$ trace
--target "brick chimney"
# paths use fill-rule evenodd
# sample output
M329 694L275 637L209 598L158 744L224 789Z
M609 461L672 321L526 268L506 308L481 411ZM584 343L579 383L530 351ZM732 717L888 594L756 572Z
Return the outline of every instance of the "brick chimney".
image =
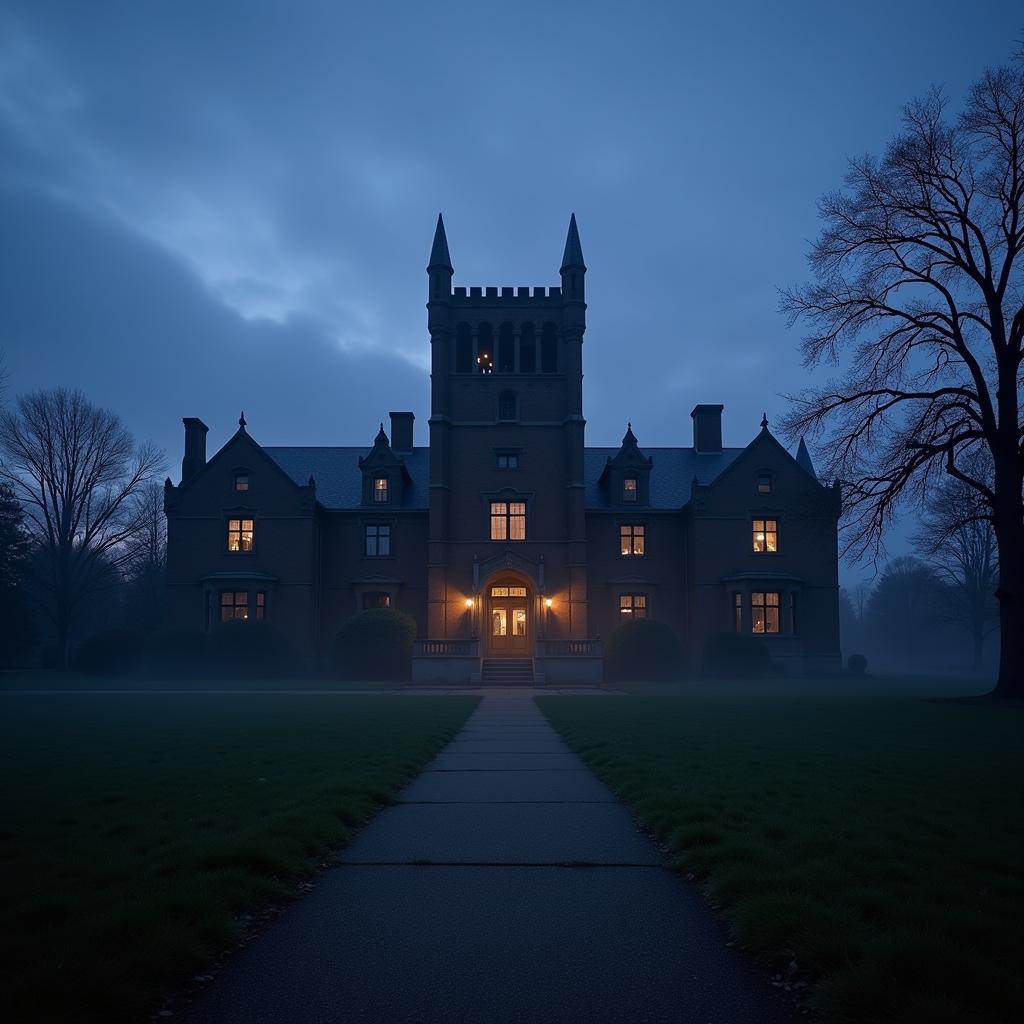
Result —
M410 412L390 412L391 430L391 449L397 453L410 453L413 449L413 434L414 414Z
M693 448L698 453L720 453L722 449L721 413L724 405L699 404L692 410L691 415L693 422Z
M185 432L185 449L182 463L181 482L185 483L197 474L206 465L206 436L209 428L199 419L194 417L185 417L183 421Z

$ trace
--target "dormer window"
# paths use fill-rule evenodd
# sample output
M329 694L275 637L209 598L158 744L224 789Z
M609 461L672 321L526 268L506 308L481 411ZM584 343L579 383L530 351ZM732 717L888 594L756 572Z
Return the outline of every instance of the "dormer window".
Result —
M389 482L387 476L379 476L374 478L373 483L373 499L374 503L387 503L389 499Z
M234 491L239 492L248 492L250 485L250 480L248 472L236 472L234 476Z
M626 477L623 481L623 489L622 500L625 502L637 502L637 479L634 477Z
M767 472L762 472L757 474L756 483L756 491L760 494L771 494L773 490L773 482L772 475Z
M499 396L498 407L498 416L499 420L515 420L517 413L517 397L515 391L502 391Z

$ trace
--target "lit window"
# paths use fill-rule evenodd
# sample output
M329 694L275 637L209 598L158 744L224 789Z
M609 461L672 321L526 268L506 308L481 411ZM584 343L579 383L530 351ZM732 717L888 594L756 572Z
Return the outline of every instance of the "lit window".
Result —
M759 633L776 634L780 632L779 606L780 602L780 596L778 592L751 592L751 608L752 632Z
M387 592L367 592L363 594L362 602L362 606L364 610L376 608L391 608L391 595Z
M246 473L237 473L234 477L234 490L237 492L245 492L249 490L249 475Z
M757 478L756 487L757 493L764 494L768 494L772 493L772 477L770 473L758 473Z
M647 598L645 594L621 594L619 600L619 607L620 615L624 617L641 618L647 618Z
M630 502L635 502L637 499L637 478L628 477L623 480L623 501Z
M373 497L375 503L386 503L388 500L388 477L375 477L373 483Z
M631 525L621 525L620 530L620 552L622 556L635 556L642 557L645 553L645 527L641 525L637 526Z
M734 600L734 629L737 633L742 632L743 601L741 593L737 592L733 594Z
M500 453L496 455L497 463L497 468L502 470L519 469L519 455L516 453Z
M253 551L254 531L254 521L250 519L228 519L228 540L227 544L229 552L249 552Z
M390 555L390 525L368 524L365 528L365 554L369 557L384 557Z
M752 525L753 552L758 553L773 553L778 551L778 538L777 519L754 519Z
M490 539L498 541L526 541L526 502L490 502Z
M509 586L500 585L491 587L491 597L496 598L516 597L523 598L527 597L527 588L524 586L509 585Z
M255 615L256 620L260 621L264 620L266 613L266 593L262 591L258 591L256 594Z
M501 420L514 420L516 417L516 394L512 391L502 391L499 396L498 411L498 418Z
M248 620L248 591L221 591L221 622L226 622L234 620Z

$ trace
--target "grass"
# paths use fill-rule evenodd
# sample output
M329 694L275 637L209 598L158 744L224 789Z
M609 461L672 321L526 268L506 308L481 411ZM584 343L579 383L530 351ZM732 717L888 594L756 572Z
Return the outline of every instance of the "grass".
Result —
M453 736L477 701L470 697L195 694L87 694L0 695L0 985L5 1020L112 1022L145 1019L167 993L205 969L244 934L247 915L294 897L313 870Z
M220 690L233 691L243 690L270 691L274 690L335 692L396 690L409 686L408 681L367 681L342 679L327 675L270 676L266 677L210 676L177 676L169 678L141 673L127 675L95 674L73 671L64 672L49 670L0 670L0 692L29 690L34 691L54 690L89 691L105 690L158 692L163 691L193 691L207 693Z
M712 904L724 914L738 944L781 972L796 960L795 980L823 1020L848 1024L990 1024L1017 1019L1024 995L1019 966L1024 960L1021 923L1024 889L1022 846L1024 710L844 693L816 696L759 695L748 687L719 696L698 685L696 695L537 698L551 722L667 848L672 864L699 880Z

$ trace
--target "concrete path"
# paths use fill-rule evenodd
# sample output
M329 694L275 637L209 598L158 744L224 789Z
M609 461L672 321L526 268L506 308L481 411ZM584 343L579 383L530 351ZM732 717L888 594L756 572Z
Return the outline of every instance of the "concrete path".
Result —
M175 1016L195 1024L479 1024L524 1022L678 1022L682 1024L780 1024L794 1019L776 991L729 947L724 928L683 880L662 866L662 857L611 794L562 742L532 701L533 690L489 692L458 736L401 795L402 804L385 809L340 855L337 866L321 875L316 887L233 959L187 1012Z

